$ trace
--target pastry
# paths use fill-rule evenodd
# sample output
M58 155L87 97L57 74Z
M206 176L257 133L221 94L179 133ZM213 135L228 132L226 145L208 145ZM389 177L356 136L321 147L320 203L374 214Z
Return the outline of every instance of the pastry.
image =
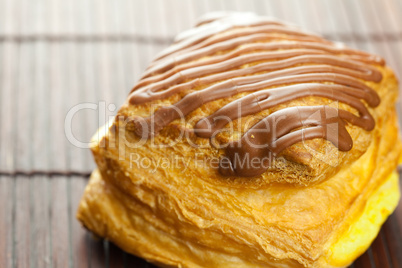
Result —
M367 249L378 233L382 224L394 210L399 200L399 182L396 169L401 152L395 109L398 91L397 79L381 57L352 49L278 21L248 13L220 12L205 15L195 27L177 36L173 44L156 56L112 121L94 136L92 150L98 168L93 172L79 207L77 216L84 226L98 236L108 239L126 251L163 267L346 267Z

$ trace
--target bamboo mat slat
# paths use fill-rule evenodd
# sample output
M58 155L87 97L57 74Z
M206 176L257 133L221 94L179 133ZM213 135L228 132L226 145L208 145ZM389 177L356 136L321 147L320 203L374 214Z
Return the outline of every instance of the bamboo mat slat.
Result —
M64 250L66 246L70 246L69 233L69 228L66 228L66 223L68 223L70 217L69 212L69 203L68 192L66 191L68 182L68 178L62 177L50 181L50 198L52 205L50 205L50 212L51 218L50 225L51 249L51 253L52 251L50 262L52 267L68 267L70 256L70 251Z
M39 179L33 178L35 181L25 177L19 177L15 177L14 187L13 222L12 226L7 227L9 228L13 228L13 241L12 248L13 264L17 267L28 267L31 263L33 264L37 262L31 258L36 253L37 249L36 247L31 247L31 240L34 245L33 238L43 239L43 229L35 227L36 224L41 223L43 227L47 227L46 220L35 220L35 215L37 211L48 206L42 203L42 207L40 206L40 202L32 202L31 198L31 194L35 194L30 192L30 184L37 185L39 186L43 181ZM47 241L45 239L37 242L43 247L42 250L46 250L45 245ZM36 208L34 211L30 212L30 205ZM31 221L33 229L31 229ZM34 206L39 204L39 207Z
M70 177L68 181L68 187L67 187L69 202L69 209L68 207L69 219L68 223L69 229L69 237L70 267L84 268L89 267L90 253L89 240L88 234L82 227L75 219L76 209L78 205L83 192L87 181L81 177Z
M1 68L2 80L0 81L1 85L1 98L2 102L1 109L1 123L2 129L1 133L0 146L1 161L0 162L1 170L7 171L11 171L13 168L16 156L14 155L15 133L15 128L14 119L17 120L16 115L16 111L14 103L16 101L14 95L15 85L17 81L12 77L17 77L18 49L19 47L11 43L5 43L1 45L1 51L2 57Z
M13 208L14 204L13 195L13 191L15 180L10 179L6 177L0 176L0 233L0 237L3 239L0 239L0 264L4 267L12 267L13 263L13 228L13 222L14 210Z
M64 128L66 115L77 104L87 103L102 111L100 120L97 112L91 108L80 111L72 120L72 132L75 138L82 142L88 142L97 129L109 118L124 101L128 92L157 53L170 44L177 33L191 27L199 16L209 11L223 10L251 11L290 22L333 40L343 42L352 47L376 53L384 57L400 78L402 75L402 0L280 0L126 0L108 1L104 0L70 1L44 0L0 0L0 231L0 267L93 267L97 268L154 267L145 261L122 251L111 243L94 239L80 225L75 218L76 209L85 187L88 175L95 166L89 150L77 148L67 140ZM355 262L351 267L402 267L402 204L387 221L370 249ZM402 114L402 107L398 104L398 113Z

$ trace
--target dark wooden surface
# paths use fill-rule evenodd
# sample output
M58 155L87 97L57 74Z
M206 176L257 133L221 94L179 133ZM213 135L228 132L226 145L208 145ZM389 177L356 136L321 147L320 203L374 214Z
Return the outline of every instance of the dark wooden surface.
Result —
M94 165L88 149L77 148L67 140L64 128L67 112L79 103L93 103L99 107L113 104L118 107L124 100L128 92L154 55L170 43L175 34L191 26L199 15L211 10L235 10L252 11L286 20L323 35L330 39L344 42L353 47L382 55L402 78L402 0L269 0L147 0L91 1L73 0L69 1L43 0L0 0L0 267L153 267L144 261L127 254L105 241L96 241L75 221L75 212L87 181L87 177ZM402 267L402 204L387 221L370 249L354 263L353 267ZM73 134L79 141L86 142L105 120L98 121L98 111L87 109L76 114L72 121ZM114 111L106 109L104 116L113 115Z

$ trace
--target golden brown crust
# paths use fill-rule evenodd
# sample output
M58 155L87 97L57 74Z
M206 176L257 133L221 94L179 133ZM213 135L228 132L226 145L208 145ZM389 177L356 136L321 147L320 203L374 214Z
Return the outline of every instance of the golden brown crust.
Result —
M143 132L131 119L146 118L152 116L163 107L171 107L192 93L201 91L225 80L232 80L239 77L225 75L234 70L243 70L266 63L271 64L283 59L260 61L245 63L217 74L222 78L213 80L215 73L192 77L190 73L205 72L210 65L204 65L209 61L218 63L226 56L225 61L236 60L242 56L255 56L255 53L297 53L290 60L298 57L299 48L309 47L304 53L313 53L310 57L320 56L336 56L343 60L351 58L356 66L341 72L357 72L358 68L367 68L379 74L374 77L355 74L346 77L357 77L360 83L374 90L382 100L380 106L375 108L365 104L376 122L388 106L396 101L397 91L397 82L391 70L382 66L384 62L375 56L358 52L330 43L318 37L301 32L296 36L292 27L290 32L282 32L282 25L266 26L245 26L226 29L193 46L201 49L183 46L183 51L191 50L187 54L167 48L173 55L167 55L155 61L135 87L127 102L120 110L116 119L116 128L125 127L127 140L136 141ZM214 148L240 138L255 124L269 115L288 107L325 105L357 114L353 107L335 100L317 96L311 96L294 99L256 113L233 120L211 142L195 134L194 127L199 120L211 115L224 106L253 92L245 92L207 102L184 117L168 123L163 123L161 129L154 138L157 144L179 144L186 150L192 151L192 155L201 153L210 161L225 154L225 150ZM360 157L367 149L373 134L355 125L348 123L346 128L353 141L353 148L348 152L339 151L331 142L318 138L296 143L283 151L274 159L269 169L260 176L247 180L251 182L251 186L283 181L305 185L328 178L343 166L351 163ZM211 50L216 41L223 38L227 42L235 40L244 30L253 33L260 27L279 27L267 32L274 37L268 38L246 40L224 50L217 50L213 53L198 52ZM296 67L315 67L324 68L330 66L334 73L339 72L338 67L326 64L328 59L323 60L324 65L309 62L307 57L307 62L296 65ZM277 50L246 50L250 46L255 45L260 46L265 44L274 46L278 44ZM231 176L226 179L243 186L244 179ZM187 83L191 84L180 91L173 89ZM251 75L268 74L272 71L259 71ZM217 168L211 168L210 174L219 173ZM181 45L185 40L175 43L171 48ZM239 50L235 58L227 56ZM306 42L301 38L308 38L313 38L313 41ZM293 70L295 66L289 65L285 70ZM318 46L317 50L311 50L309 46ZM321 84L337 84L333 82L321 82ZM200 83L199 77L207 79ZM330 79L330 74L322 73ZM194 148L194 143L202 148ZM161 117L168 117L166 108L166 113ZM204 42L210 44L200 46ZM230 35L232 39L226 39Z
M334 176L324 182L306 187L299 187L286 184L272 184L264 189L234 188L229 185L216 185L202 174L198 174L190 168L182 172L181 167L165 169L157 168L152 172L133 166L130 170L127 160L121 161L107 149L96 147L94 153L100 172L95 172L81 202L78 217L86 227L100 236L109 239L127 251L162 265L177 267L327 267L319 258L359 215L370 195L395 168L401 151L398 135L394 111L388 111L381 119L381 129L374 130L374 137L366 153L348 167L343 168ZM156 154L149 146L136 151L143 157L157 158Z
M151 139L142 139L136 134L137 126L125 120L129 117L146 117L152 114L151 105L166 106L182 99L190 90L173 94L169 97L140 104L125 103L105 136L98 137L92 149L99 171L95 171L81 203L77 217L87 228L100 236L111 240L125 250L163 266L182 267L329 267L321 258L329 248L358 216L360 211L373 192L396 167L402 148L399 138L394 105L397 97L397 82L392 70L379 64L364 65L377 70L382 74L382 81L359 80L375 91L382 100L376 108L365 105L375 122L375 128L370 131L349 123L346 128L353 141L353 148L346 152L339 151L331 142L323 139L312 139L292 145L275 158L272 166L260 176L249 178L230 176L225 178L217 172L216 162L225 152L213 147L208 139L197 136L192 129L198 120L213 113L226 104L244 95L244 93L206 103L186 116L186 122L174 121L164 127ZM329 105L339 105L340 109L357 114L355 109L343 103L335 103L326 98L313 96L289 101L235 121L233 125L240 124L240 130L217 135L217 143L223 143L232 138L242 136L254 123L275 111L294 106ZM145 74L144 81L153 81L153 76L164 75L166 71ZM231 34L232 28L221 34L217 34L216 38ZM286 34L281 34L270 40L289 38Z
M348 125L347 129L353 140L353 148L347 152L340 152L331 142L321 139L309 140L295 144L283 151L273 162L272 166L263 175L253 178L221 177L216 167L194 166L201 173L207 172L207 177L218 184L231 182L235 186L245 187L246 185L256 188L275 182L285 182L306 185L323 180L332 176L344 165L350 165L366 151L373 137L373 131L366 131L356 126ZM212 161L223 154L222 150L212 148L208 140L198 137L190 132L183 131L184 127L180 122L174 122L165 127L153 141L157 144L176 144L186 151L186 155L178 151L178 157L199 156L205 158L205 162ZM377 123L376 128L380 128L378 122L386 111L392 108L397 98L398 83L391 69L378 67L384 77L381 83L375 84L371 82L365 82L376 90L382 100L380 105L374 109L369 109ZM243 123L253 119L258 120L275 110L279 110L287 106L294 106L306 104L311 105L318 102L329 101L322 98L312 97L292 101L256 115L243 118ZM231 100L219 100L206 105L191 114L195 118L199 118L222 106ZM129 125L125 122L121 123L117 119L115 128L126 128L125 135L128 141L136 143L139 139L131 130ZM137 106L123 106L119 112L118 117L126 118L133 115L142 114ZM338 103L344 110L353 110L345 104ZM227 143L227 137L220 135L220 142ZM191 122L197 121L191 118L187 118ZM248 127L242 127L243 133Z

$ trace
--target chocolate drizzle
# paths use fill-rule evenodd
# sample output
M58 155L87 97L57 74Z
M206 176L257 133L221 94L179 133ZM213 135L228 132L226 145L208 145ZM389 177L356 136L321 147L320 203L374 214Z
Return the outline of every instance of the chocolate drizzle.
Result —
M357 51L326 41L320 37L287 27L280 23L251 14L227 13L209 17L200 22L197 27L179 36L171 47L160 54L147 70L138 84L134 87L129 99L130 104L137 105L168 98L176 94L184 95L179 101L171 105L161 107L148 117L138 117L134 119L135 132L139 137L150 138L173 121L189 114L206 103L225 98L234 97L234 100L195 124L193 133L203 138L214 138L231 121L248 115L252 115L296 99L311 96L321 97L341 102L355 109L357 114L326 105L289 107L272 113L254 125L240 139L229 142L225 150L225 155L221 160L220 172L225 175L248 176L256 176L262 174L269 165L272 159L286 148L298 142L316 138L325 138L343 151L349 151L354 144L346 128L346 124L352 124L369 131L374 128L375 123L366 106L375 107L379 105L380 99L376 92L362 81L380 82L383 76L373 65L385 65L384 61L380 57ZM261 159L263 164L258 167L237 166L235 162L247 159ZM240 93L249 93L241 98L235 96Z
M226 155L221 159L220 172L224 175L233 175L249 177L259 175L264 172L271 163L271 158L293 144L303 141L315 138L324 138L330 141L342 151L347 151L351 149L353 142L345 127L344 119L352 123L356 120L351 114L345 111L326 106L306 106L304 107L294 107L286 108L272 114L265 118L248 130L244 136L238 141L230 143L226 149ZM244 159L261 159L261 163L255 166L240 164L244 163ZM294 128L305 127L305 128L291 132ZM279 120L282 118L286 120Z

